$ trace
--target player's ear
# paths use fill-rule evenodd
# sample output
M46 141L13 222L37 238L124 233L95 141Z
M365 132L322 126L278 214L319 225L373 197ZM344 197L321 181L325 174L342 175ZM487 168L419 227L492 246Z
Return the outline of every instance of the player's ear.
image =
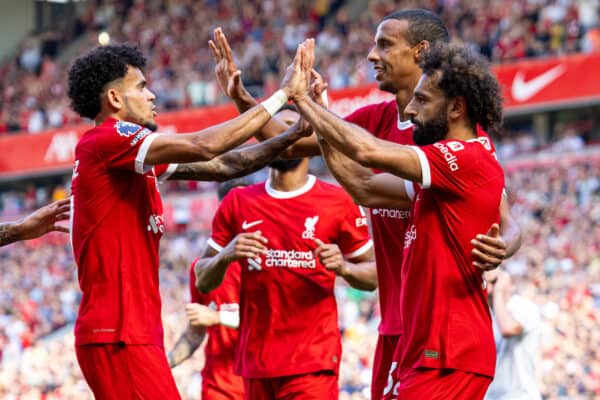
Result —
M414 46L415 51L414 52L415 63L419 63L425 52L430 48L430 44L428 40L422 40Z
M467 111L465 98L461 96L454 98L450 99L448 103L448 117L452 120L457 120L463 118L467 118Z
M105 93L105 98L109 106L113 109L117 111L121 110L124 106L123 99L117 87L111 85L107 89Z

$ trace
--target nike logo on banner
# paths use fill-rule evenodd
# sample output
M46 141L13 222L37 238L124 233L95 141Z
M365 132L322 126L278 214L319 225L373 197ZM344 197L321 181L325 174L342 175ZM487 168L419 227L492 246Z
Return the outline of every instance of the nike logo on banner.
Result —
M566 67L562 64L560 64L532 79L526 82L524 79L524 74L520 70L515 76L512 86L512 96L514 100L521 102L527 101L550 84L565 72L566 72Z
M259 220L252 222L249 223L244 220L242 225L242 229L246 230L254 226L262 223L264 221L260 220Z

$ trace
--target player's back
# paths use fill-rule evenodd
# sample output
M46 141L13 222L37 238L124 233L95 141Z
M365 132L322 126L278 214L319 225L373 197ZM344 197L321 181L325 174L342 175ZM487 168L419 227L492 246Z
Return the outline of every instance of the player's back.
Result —
M423 179L422 185L416 187L411 225L405 236L405 257L402 269L401 303L404 329L402 361L401 369L424 367L458 369L493 376L495 361L494 344L486 295L483 289L482 271L472 265L471 241L478 233L485 233L494 222L498 222L501 194L504 186L503 171L493 156L493 149L485 137L469 141L443 141L421 148Z
M78 276L83 295L75 330L77 344L123 341L127 343L146 344L162 344L162 329L160 319L160 297L158 291L158 247L163 228L162 204L153 170L136 172L136 162L142 144L152 133L138 125L107 119L104 123L86 132L76 147L72 189L72 241L75 258L78 268Z

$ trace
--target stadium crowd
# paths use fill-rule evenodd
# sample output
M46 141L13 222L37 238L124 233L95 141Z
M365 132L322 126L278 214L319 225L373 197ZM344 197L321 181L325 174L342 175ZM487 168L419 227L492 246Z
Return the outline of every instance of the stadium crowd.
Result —
M564 156L561 161L552 165L507 165L507 185L514 215L521 225L524 242L519 252L503 265L513 278L518 292L536 302L542 310L543 324L538 371L543 399L586 399L600 396L600 357L598 353L600 310L600 181L597 172L600 167L600 159L595 156L584 162L571 162ZM0 398L80 399L90 395L75 360L71 322L74 318L79 297L72 254L66 238L54 234L34 241L14 244L0 250L0 272L3 277L0 293L0 340L2 351L0 374ZM379 314L375 293L355 291L339 281L336 289L344 350L340 378L341 399L367 399ZM166 348L170 347L185 325L184 306L188 300L187 280L189 261L202 252L209 232L187 230L180 234L168 233L162 243L160 273ZM190 360L173 370L183 398L198 399L200 388L201 350ZM166 197L168 203L182 194L176 193Z
M420 0L403 1L381 0L369 2L368 9L360 13L353 12L353 1L325 0L306 2L297 0L243 1L218 1L162 0L121 2L112 0L96 0L85 3L71 30L33 35L23 41L14 57L0 65L1 86L0 91L0 132L26 131L32 133L78 121L78 117L70 110L66 94L66 60L60 53L77 39L81 51L97 45L99 32L106 32L112 41L130 41L138 44L150 60L146 74L156 95L159 111L214 104L225 101L213 78L213 64L207 42L214 27L221 26L230 39L247 87L258 98L275 90L296 46L307 36L316 37L319 64L317 66L333 89L372 82L373 74L366 58L377 24L384 15L399 8L422 7L434 10L442 16L454 40L467 43L498 64L530 57L541 57L583 51L600 51L598 20L599 3L595 0L485 1L446 0L442 1Z

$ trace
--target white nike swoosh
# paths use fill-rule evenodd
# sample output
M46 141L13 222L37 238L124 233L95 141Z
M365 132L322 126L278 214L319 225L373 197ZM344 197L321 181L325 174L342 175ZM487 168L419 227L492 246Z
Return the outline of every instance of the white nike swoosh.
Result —
M527 82L524 79L524 75L520 70L515 76L512 86L512 96L514 100L521 102L527 101L555 80L565 72L566 72L566 67L562 64L560 64L532 79Z
M243 221L242 228L243 229L245 230L250 228L254 226L262 223L264 221L262 220L256 220L258 221L251 222L249 223L245 221Z

